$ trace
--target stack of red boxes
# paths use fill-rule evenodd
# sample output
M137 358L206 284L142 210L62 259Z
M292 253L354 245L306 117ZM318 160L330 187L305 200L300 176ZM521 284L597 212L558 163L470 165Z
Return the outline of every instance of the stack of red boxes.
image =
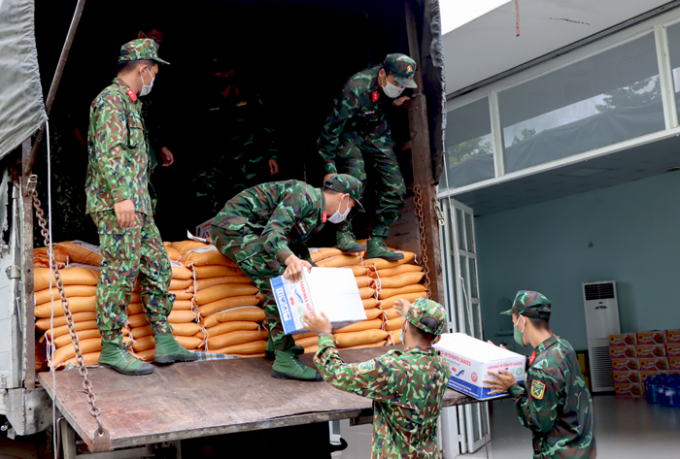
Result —
M675 373L680 374L680 330L662 331L609 335L609 348L615 386L615 392L617 396L632 397L642 397L644 393L644 383L646 378L650 376L665 373Z

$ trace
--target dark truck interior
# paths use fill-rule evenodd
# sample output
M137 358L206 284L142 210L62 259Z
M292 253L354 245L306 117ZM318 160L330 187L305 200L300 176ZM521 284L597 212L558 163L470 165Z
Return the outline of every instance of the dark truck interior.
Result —
M85 212L84 184L87 167L87 149L77 134L86 142L90 102L115 78L119 46L137 37L138 32L156 29L164 34L158 55L172 64L161 68L152 91L154 113L162 124L163 140L174 154L175 162L169 167L158 166L150 178L158 196L155 218L164 241L181 240L199 224L216 215L206 200L218 200L220 209L235 193L229 178L230 163L214 159L229 156L222 143L229 127L207 123L208 99L219 90L212 81L215 59L234 68L239 87L257 94L264 103L278 153L279 175L262 177L261 181L296 179L321 187L325 169L315 146L320 130L345 81L354 73L381 62L389 52L408 53L404 3L391 0L363 2L339 0L316 1L312 0L197 0L186 4L155 0L142 2L87 2L77 31L50 117L52 171L53 241L77 239L98 244L96 228ZM36 0L36 36L43 89L46 95L53 77L76 2ZM395 109L389 118L400 164L410 195L412 186L411 152L398 147L409 139L407 108ZM38 194L46 200L46 142L42 143L34 171L39 177ZM220 188L207 196L199 178L208 172L223 174ZM335 244L334 227L329 224L310 242L310 246L331 246ZM357 238L370 234L371 217L361 215L353 222ZM375 203L370 168L367 164L368 184L364 200L369 216ZM36 246L44 245L36 237Z

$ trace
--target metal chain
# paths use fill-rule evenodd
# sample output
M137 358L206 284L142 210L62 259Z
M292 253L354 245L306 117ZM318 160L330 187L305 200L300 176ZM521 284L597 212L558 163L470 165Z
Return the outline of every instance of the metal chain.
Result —
M86 367L80 346L80 342L75 330L74 324L69 302L65 294L64 288L56 261L53 257L51 261L57 288L65 314L68 326L68 330L75 350L76 359L79 365L79 373L83 378L83 387L87 395L88 402L91 404L90 414L94 417L98 427L96 433L103 435L105 431L99 418L101 411L96 405L96 398L92 390L92 384L88 377L88 371ZM41 208L41 203L38 197L37 191L33 191L32 195L33 203L44 240L45 246L49 247L51 243L44 214Z
M427 298L431 298L431 291L430 287L431 283L429 273L429 268L428 263L429 259L427 253L428 248L427 244L425 226L425 221L423 212L422 189L419 184L414 184L414 207L419 226L419 235L421 246L421 255L424 275L426 283Z

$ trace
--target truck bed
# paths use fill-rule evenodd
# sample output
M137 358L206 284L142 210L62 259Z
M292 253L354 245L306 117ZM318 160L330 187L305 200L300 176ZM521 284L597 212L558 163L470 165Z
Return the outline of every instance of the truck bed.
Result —
M110 441L109 450L160 442L263 429L366 416L372 413L371 400L338 390L324 382L304 382L274 379L270 375L271 363L262 358L207 361L156 366L153 374L139 377L124 376L110 369L94 368L89 372L104 428L109 431ZM55 401L60 412L92 450L96 422L89 412L90 407L82 387L82 378L77 371L56 372L56 386L50 373L39 373L39 381ZM339 351L345 362L361 362L385 353L390 347ZM443 405L448 406L476 403L477 400L447 388ZM312 364L313 354L302 356L306 364Z

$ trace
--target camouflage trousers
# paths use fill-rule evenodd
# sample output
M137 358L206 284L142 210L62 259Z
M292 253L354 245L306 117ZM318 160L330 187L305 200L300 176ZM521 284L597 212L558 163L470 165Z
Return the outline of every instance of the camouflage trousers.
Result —
M140 283L142 303L148 323L152 326L155 333L171 332L172 328L167 321L167 317L172 309L175 296L168 293L172 273L169 261L153 218L138 212L132 228L119 228L114 211L95 213L91 215L98 229L102 257L101 268L101 275L97 288L97 322L103 342L122 344L122 329L127 319L127 308L138 278Z
M243 218L235 216L232 229L227 229L213 225L211 232L212 241L222 254L237 264L241 269L254 283L264 297L264 310L270 338L276 350L289 350L295 345L294 340L291 336L285 334L270 282L272 278L281 276L285 270L285 266L281 265L275 258L270 256L263 248L259 235L248 227L240 223Z
M338 160L345 165L346 173L360 180L365 190L367 178L365 168L364 156L370 157L372 167L376 173L376 181L377 201L374 227L372 232L373 236L386 238L389 233L389 229L399 217L399 210L403 205L403 199L406 194L406 188L391 141L379 146L364 137L352 132L345 132L340 141L337 156ZM349 218L338 226L338 231L351 231L351 219Z

